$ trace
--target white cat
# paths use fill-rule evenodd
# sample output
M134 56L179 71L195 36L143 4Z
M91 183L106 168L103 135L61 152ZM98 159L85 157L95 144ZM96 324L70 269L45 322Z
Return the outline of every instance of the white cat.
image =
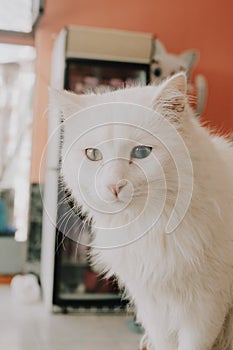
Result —
M100 94L80 95L56 91L52 92L53 103L64 115L64 136L62 154L62 173L66 184L72 192L73 196L94 219L93 259L109 275L115 275L125 288L137 311L137 315L146 330L146 345L149 350L233 350L233 183L233 151L228 142L221 138L212 136L199 124L186 100L186 79L184 73L178 73L158 86L138 87Z
M150 68L150 81L157 84L162 82L165 79L181 71L186 72L189 79L191 74L191 73L198 59L199 53L195 50L187 50L179 54L174 54L167 51L165 47L160 40L156 39L154 47L154 51ZM195 78L194 84L189 83L188 87L188 91L190 95L196 95L196 100L193 106L198 117L203 111L206 102L207 90L207 82L204 76L199 73Z
M151 81L157 83L161 82L166 78L175 74L181 71L185 71L189 77L191 72L197 61L199 55L196 50L187 50L178 55L171 53L167 52L166 48L160 40L156 39L155 41L153 57L152 58L152 63L150 69L151 77Z

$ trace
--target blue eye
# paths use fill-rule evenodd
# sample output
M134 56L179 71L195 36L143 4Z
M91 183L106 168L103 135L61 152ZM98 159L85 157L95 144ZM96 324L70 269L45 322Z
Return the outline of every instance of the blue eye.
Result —
M88 148L86 149L85 150L85 154L88 159L92 161L98 161L102 159L103 158L102 154L100 150L95 148Z
M144 158L148 157L152 150L152 147L148 146L141 145L134 147L131 152L131 158L143 159Z

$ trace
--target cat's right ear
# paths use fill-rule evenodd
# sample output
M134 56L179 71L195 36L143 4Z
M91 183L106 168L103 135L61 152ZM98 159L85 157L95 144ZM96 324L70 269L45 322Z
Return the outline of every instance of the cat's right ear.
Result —
M74 93L69 92L65 90L58 90L50 87L49 90L49 102L50 108L58 111L61 115L63 119L66 119L77 112L82 108L80 104L80 96Z
M189 51L185 51L179 55L179 56L185 64L186 66L186 73L188 74L188 78L190 74L192 69L196 63L199 57L199 55L198 51L194 50L187 50Z
M185 73L181 72L174 75L161 83L159 87L160 91L153 102L153 107L157 112L162 114L165 118L176 124L180 124L182 114L185 108L186 103L187 79Z

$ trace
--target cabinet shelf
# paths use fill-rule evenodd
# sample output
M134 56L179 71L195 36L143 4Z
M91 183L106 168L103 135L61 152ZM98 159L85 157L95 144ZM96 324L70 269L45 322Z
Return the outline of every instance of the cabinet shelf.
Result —
M102 301L109 300L114 300L119 301L120 297L121 299L120 295L109 294L93 293L62 293L58 296L64 300L71 300L76 299L81 301L82 300L104 300Z

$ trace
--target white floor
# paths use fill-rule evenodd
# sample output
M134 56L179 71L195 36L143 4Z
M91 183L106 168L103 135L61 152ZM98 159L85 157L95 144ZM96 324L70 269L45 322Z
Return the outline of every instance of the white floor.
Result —
M1 285L0 290L0 349L3 350L137 350L141 335L134 332L129 325L131 318L125 315L100 315L80 314L82 315L72 314L65 315L59 314L51 314L46 311L41 303L30 305L18 305L13 302L10 296L9 288Z

